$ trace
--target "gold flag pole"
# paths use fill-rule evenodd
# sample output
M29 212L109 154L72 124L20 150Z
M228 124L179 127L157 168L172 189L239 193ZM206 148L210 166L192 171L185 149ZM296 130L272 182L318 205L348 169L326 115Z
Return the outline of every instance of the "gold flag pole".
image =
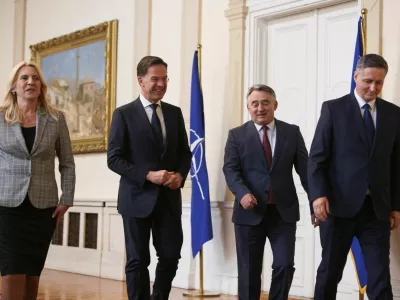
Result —
M202 45L200 44L197 45L198 57L198 68L199 76L200 88L202 85L202 71L201 73L202 67L201 53Z
M366 55L367 43L366 45L367 38L366 34L367 24L367 16L368 10L365 8L364 7L361 11L362 18L361 25L362 42L363 46L363 56ZM364 293L361 293L361 290L359 290L359 300L364 300Z
M199 252L199 259L200 279L200 287L199 291L187 292L183 293L184 296L189 297L208 298L215 297L219 297L220 295L219 293L215 293L207 292L204 291L203 270L203 248L202 246ZM202 85L201 68L201 51L202 45L198 43L197 47L198 55L198 64L199 76L200 86Z
M367 16L368 10L365 8L364 7L361 11L362 17L362 35L363 51L363 55L366 55L367 43L366 45L367 39L366 33L367 25Z

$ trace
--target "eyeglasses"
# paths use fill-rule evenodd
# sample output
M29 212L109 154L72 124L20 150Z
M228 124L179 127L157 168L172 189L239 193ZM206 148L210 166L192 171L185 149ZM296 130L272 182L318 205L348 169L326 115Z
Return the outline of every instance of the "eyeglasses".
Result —
M151 77L150 80L152 83L159 83L157 82L162 81L164 83L168 82L169 80L169 78L168 77L162 78L155 77Z

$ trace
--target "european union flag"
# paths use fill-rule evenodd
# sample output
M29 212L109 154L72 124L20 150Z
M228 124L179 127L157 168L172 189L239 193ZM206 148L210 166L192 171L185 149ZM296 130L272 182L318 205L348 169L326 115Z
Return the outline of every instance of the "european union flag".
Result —
M193 257L195 257L205 243L213 238L209 190L209 185L205 154L205 135L203 103L203 99L200 81L198 61L198 51L195 51L194 55L192 71L191 96L190 123L190 147L193 155L190 173L192 182L191 222L192 244L192 249Z
M355 236L352 242L350 253L352 257L355 268L357 279L359 286L359 290L360 294L364 294L366 290L367 284L367 273L364 261L363 254L358 240ZM360 17L358 23L358 27L357 36L354 55L353 67L351 77L351 84L350 93L353 93L356 85L354 79L354 71L355 73L357 63L360 57L364 56L364 44L362 22L362 17Z

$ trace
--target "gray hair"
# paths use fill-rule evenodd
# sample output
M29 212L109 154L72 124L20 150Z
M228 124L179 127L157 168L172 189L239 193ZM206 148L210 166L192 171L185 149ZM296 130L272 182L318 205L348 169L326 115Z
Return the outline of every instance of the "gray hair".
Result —
M251 86L248 91L246 97L247 101L252 92L257 91L262 91L267 93L273 97L276 101L276 95L274 90L270 87L266 85L262 84L256 84L252 86Z
M384 69L386 75L388 72L388 65L386 61L382 56L375 54L368 54L361 57L360 58L357 63L356 69L357 71L361 71L367 68L375 68Z

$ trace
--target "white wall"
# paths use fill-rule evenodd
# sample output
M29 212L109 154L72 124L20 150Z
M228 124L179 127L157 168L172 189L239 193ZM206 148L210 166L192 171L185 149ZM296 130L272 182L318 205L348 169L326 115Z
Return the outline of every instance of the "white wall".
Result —
M115 19L119 19L118 30L117 97L117 106L127 103L133 99L132 90L133 78L133 49L135 16L134 11L134 1L126 0L107 1L91 0L84 1L74 0L69 1L27 0L27 19L25 47L25 58L30 59L29 45L62 35L106 21ZM75 198L83 200L115 200L117 196L118 176L107 169L106 154L75 155L77 178Z
M12 69L13 65L13 45L14 41L13 37L14 25L14 5L12 0L2 0L0 3L0 41L2 41L2 44L0 52L0 100L2 100L6 92L6 87L9 75Z
M180 58L182 54L186 49L182 49L181 45L182 37L182 18L183 0L171 0L167 1L161 0L152 0L151 41L151 55L160 56L168 63L168 75L170 80L167 93L164 100L175 105L180 105L180 88L181 66Z
M385 84L382 93L383 98L396 104L396 105L400 105L400 20L398 17L398 13L400 9L400 2L396 0L384 0L383 2L382 47L382 55L387 60L389 67L389 72L385 80ZM395 294L400 295L400 229L396 229L391 236L391 272L393 289Z
M228 22L224 16L224 11L228 5L228 0L221 1L201 0L193 1L173 0L169 1L157 0L149 1L150 5L127 0L118 0L114 2L107 0L69 1L27 0L27 21L25 47L25 58L30 59L29 45L78 30L107 20L118 19L118 24L117 107L137 98L136 65L143 55L156 55L161 57L169 64L168 71L170 79L165 101L182 107L188 130L190 125L190 84L193 53L199 41L203 46L203 85L205 106L207 158L210 180L210 196L212 201L223 201L225 189L220 187L225 184L221 169L223 156L224 139L227 129L221 123L221 119L217 117L223 115L224 105L225 85L228 61ZM106 154L75 155L77 175L76 199L85 200L116 200L119 178L106 167ZM190 200L190 182L184 192L184 200ZM202 26L198 29L200 11L202 11ZM43 15L46 15L46 21L44 26ZM6 32L12 36L12 32Z
M398 17L398 13L400 9L400 2L396 0L385 0L383 3L383 10L382 47L382 55L387 60L389 67L389 72L387 76L382 94L385 99L400 105L400 29L400 20Z
M228 130L227 123L223 117L227 108L227 101L226 97L228 88L232 88L227 81L228 77L229 45L229 22L224 16L224 12L228 7L228 0L203 0L202 13L201 44L202 42L202 82L205 112L206 157L208 168L210 184L210 197L212 201L223 201L225 193L225 180L222 173L223 155Z

